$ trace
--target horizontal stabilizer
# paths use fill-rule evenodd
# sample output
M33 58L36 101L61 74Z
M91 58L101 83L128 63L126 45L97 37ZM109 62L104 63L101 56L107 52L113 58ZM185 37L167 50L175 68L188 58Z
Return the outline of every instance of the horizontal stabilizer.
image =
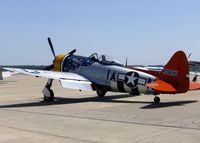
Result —
M146 84L146 86L155 90L158 92L162 92L163 94L163 92L170 93L174 93L178 91L170 84L164 81L160 80L156 80L156 81Z

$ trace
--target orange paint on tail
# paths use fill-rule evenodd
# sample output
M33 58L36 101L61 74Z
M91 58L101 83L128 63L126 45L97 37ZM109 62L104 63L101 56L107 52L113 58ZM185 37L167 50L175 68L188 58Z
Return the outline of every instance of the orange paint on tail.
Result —
M189 67L186 55L185 54L183 51L179 51L175 53L166 65L165 65L163 70L159 72L155 71L145 71L148 73L157 77L158 79L154 82L147 84L145 85L147 86L154 89L155 90L159 93L183 93L188 91L189 87Z

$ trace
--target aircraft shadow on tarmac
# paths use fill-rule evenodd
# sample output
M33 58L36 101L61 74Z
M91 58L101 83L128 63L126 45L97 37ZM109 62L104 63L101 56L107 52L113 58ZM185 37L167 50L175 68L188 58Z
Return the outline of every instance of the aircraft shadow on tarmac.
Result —
M46 106L56 105L69 104L83 103L90 102L101 102L118 103L122 103L139 104L145 104L145 106L139 108L144 109L161 108L169 107L174 106L182 106L186 104L189 104L194 103L199 101L193 100L183 101L165 102L164 101L160 103L157 104L152 101L136 101L120 100L118 99L127 98L134 98L134 96L128 94L123 95L113 95L105 96L104 98L96 97L75 98L69 98L59 97L55 97L55 101L53 102L49 102L39 101L33 102L32 100L26 103L20 103L4 105L0 105L0 108L10 108L25 107L29 107Z
M152 109L155 108L153 109L158 108L162 108L174 106L184 106L185 104L189 104L194 103L199 101L193 100L188 100L186 101L181 101L167 102L153 103L150 104L145 106L141 107L141 109Z

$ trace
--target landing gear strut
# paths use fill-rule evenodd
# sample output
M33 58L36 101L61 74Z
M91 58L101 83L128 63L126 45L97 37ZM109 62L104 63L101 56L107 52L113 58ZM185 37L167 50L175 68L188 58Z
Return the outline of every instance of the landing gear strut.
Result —
M154 103L159 103L160 102L160 98L157 96L155 96L154 99Z
M49 101L47 102L51 101L54 101L54 93L52 89L51 88L53 80L54 79L48 79L48 81L42 91L42 92L44 96L44 101Z

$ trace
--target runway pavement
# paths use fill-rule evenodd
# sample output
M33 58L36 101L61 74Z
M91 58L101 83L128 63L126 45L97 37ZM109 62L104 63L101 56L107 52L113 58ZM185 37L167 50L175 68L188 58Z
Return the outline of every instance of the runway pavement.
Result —
M81 92L74 90L64 89L57 81L53 83L53 89L55 93L56 101L53 103L48 103L42 102L42 95L41 91L47 80L42 78L38 78L21 75L15 75L0 82L0 143L63 143L67 142L72 143L125 143L176 143L199 143L200 139L200 91L192 91L184 94L176 95L160 95L161 100L161 104L153 104L153 96L133 96L126 94L114 93L110 93L103 99L96 97L96 92Z

